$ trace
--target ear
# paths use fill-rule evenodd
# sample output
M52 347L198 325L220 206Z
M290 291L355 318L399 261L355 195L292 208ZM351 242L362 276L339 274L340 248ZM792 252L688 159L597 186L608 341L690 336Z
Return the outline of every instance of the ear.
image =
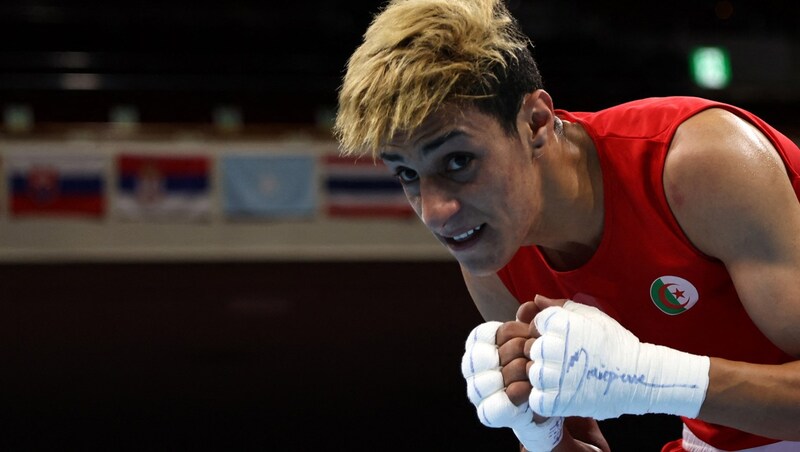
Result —
M525 95L517 119L518 130L524 133L525 138L529 140L537 155L550 138L550 131L554 131L554 121L555 115L552 97L545 91L540 89Z

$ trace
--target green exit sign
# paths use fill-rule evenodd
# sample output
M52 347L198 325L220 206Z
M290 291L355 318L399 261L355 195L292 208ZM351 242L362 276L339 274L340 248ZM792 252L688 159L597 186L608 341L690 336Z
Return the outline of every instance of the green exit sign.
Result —
M690 56L690 68L692 77L696 85L706 89L723 89L729 85L731 78L731 68L729 55L726 49L719 47L697 47L692 50Z

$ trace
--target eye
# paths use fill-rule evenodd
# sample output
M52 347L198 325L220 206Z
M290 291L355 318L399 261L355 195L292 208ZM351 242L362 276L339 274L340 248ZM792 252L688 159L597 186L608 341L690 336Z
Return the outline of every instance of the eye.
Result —
M410 183L415 181L418 177L417 172L411 169L403 167L398 167L395 173L396 177L403 183Z
M473 156L466 154L455 154L448 156L446 167L447 171L458 171L466 168L473 159Z

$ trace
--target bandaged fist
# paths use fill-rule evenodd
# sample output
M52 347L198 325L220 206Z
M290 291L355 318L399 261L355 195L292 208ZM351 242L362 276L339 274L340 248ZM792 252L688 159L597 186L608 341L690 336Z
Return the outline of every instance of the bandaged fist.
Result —
M644 343L613 319L597 309L568 300L563 307L549 307L536 315L533 325L540 336L530 344L529 356L532 362L528 374L532 387L529 402L531 409L542 416L579 416L600 419L613 418L625 414L664 413L694 417L698 414L708 383L709 358L684 353L676 350Z
M525 371L524 343L526 332L523 324L519 325L517 333L523 336L505 346L503 359L498 342L498 330L505 325L498 322L486 322L473 329L467 339L461 365L462 373L466 381L468 398L476 406L481 424L492 427L509 427L513 424L531 419L532 414L527 411L527 398L518 398L512 402L505 390L508 385L515 381L520 382L526 386L524 393L527 394L530 388ZM515 360L519 360L513 366L505 367ZM511 349L516 348L516 353Z
M561 440L563 429L563 419L559 417L547 419L537 417L534 421L534 414L528 407L527 398L531 387L525 370L528 359L524 356L524 346L528 328L526 324L518 322L487 322L476 327L468 336L461 365L462 373L466 381L468 398L475 405L480 422L488 427L510 427L523 445L530 451L550 451ZM513 384L515 391L509 392Z

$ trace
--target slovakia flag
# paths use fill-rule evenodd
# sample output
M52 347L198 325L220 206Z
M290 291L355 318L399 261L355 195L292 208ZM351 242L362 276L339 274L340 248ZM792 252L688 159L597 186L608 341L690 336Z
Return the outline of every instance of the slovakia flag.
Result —
M10 154L7 158L9 179L10 211L12 216L80 216L101 217L105 211L105 172L106 162L104 157L89 155L68 155L59 153L37 154Z

